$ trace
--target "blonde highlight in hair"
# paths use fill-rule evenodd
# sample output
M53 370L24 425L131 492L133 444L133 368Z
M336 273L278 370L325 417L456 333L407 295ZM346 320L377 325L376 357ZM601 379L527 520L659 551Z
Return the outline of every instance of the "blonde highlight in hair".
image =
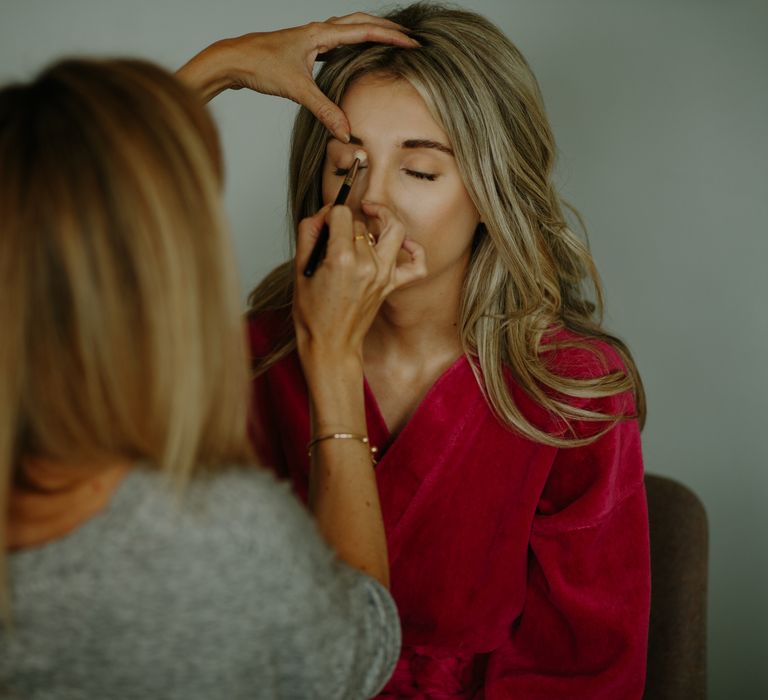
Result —
M0 426L1 499L7 514L9 484L25 456L41 456L70 463L94 463L117 456L156 465L182 482L196 470L251 460L246 431L247 398L247 358L234 265L220 203L221 159L215 126L195 95L163 70L148 63L131 60L96 61L72 59L54 64L30 84L8 86L0 92L0 320L4 332L0 352Z
M462 296L459 323L461 343L492 409L507 425L538 443L564 447L588 444L627 416L583 409L572 398L604 398L632 390L641 422L645 413L642 383L626 345L602 329L603 298L598 274L588 247L566 222L565 205L554 188L553 173L556 150L538 84L522 54L495 26L477 14L427 3L418 3L385 16L410 29L423 48L406 50L377 44L336 50L317 75L318 86L338 104L351 84L363 76L372 74L410 82L450 140L464 184L483 221L477 230ZM324 128L303 108L294 125L290 163L291 211L294 226L321 207L321 179L326 139ZM605 341L617 351L628 371L607 372L596 378L563 377L553 365L554 350L575 346L598 356L596 361L607 367L593 340ZM289 306L292 297L290 267L278 267L250 296L251 315ZM546 431L530 423L513 400L505 370L512 373L517 383L562 426L562 430ZM256 368L260 373L291 350L293 340L286 336ZM577 436L571 425L582 421L602 423L600 430L586 438ZM563 341L556 338L558 329L568 329L582 338ZM586 293L591 286L593 301Z

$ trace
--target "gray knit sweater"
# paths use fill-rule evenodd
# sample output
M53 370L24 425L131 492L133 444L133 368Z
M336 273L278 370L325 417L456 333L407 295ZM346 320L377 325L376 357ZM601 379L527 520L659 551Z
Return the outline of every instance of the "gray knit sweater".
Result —
M235 471L207 479L195 479L180 502L157 472L136 469L121 483L108 508L69 535L44 546L10 555L14 631L0 634L0 697L43 699L238 700L242 698L362 698L376 694L393 669L399 651L400 631L395 606L387 591L374 580L340 563L320 538L311 519L284 486L263 470Z

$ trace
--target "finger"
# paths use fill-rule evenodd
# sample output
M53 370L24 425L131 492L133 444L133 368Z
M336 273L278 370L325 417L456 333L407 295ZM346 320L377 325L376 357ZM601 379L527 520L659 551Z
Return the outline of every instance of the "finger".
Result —
M377 270L379 266L379 261L376 253L370 240L370 235L364 223L360 221L354 221L354 239L356 253L360 256L364 256L367 258L372 258L376 264Z
M365 23L339 24L324 25L324 29L315 36L316 48L322 53L341 45L346 45L373 42L409 48L421 46L416 40L409 37L401 31L369 22Z
M353 259L355 254L354 241L354 223L351 210L345 205L333 205L329 211L326 220L329 227L329 238L327 250L327 256L338 260Z
M407 262L401 263L396 266L394 273L392 290L398 289L406 285L424 278L427 274L426 255L424 248L422 246L411 239L405 238L401 248L408 256Z
M366 23L375 24L379 26L406 32L407 28L390 20L363 12L356 12L340 17L332 17L327 20L328 23L337 24L345 24Z
M299 223L296 242L296 265L303 270L324 224L331 204L325 206L312 216L305 218Z
M391 267L395 265L396 259L405 237L405 230L402 224L394 215L389 208L382 204L363 202L362 207L365 214L370 218L376 220L379 231L379 235L376 247L376 251L383 265Z
M308 80L302 89L298 90L294 99L305 107L330 131L332 135L343 143L348 143L350 139L350 130L349 123L342 110L325 95L321 91L312 80Z
M376 249L383 266L389 264L394 266L391 290L397 289L405 285L423 278L427 273L425 250L421 245L406 237L403 225L386 205L364 201L362 205L363 211L368 217L376 220L379 226L380 234ZM407 260L398 264L398 255L402 249L407 255Z

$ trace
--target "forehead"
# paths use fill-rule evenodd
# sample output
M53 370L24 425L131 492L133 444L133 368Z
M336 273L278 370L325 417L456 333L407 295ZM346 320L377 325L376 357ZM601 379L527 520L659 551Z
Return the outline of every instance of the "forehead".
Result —
M400 141L411 138L433 139L447 143L445 132L432 116L424 100L411 83L406 80L378 74L370 74L357 79L347 89L340 104L350 123L352 133L360 136L365 141L372 138L389 137Z

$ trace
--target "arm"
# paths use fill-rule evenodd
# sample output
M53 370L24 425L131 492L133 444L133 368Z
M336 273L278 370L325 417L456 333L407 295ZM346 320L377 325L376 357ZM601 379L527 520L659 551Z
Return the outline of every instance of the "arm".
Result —
M295 275L294 320L298 350L310 392L313 437L341 432L365 435L367 431L364 405L362 348L363 340L384 298L394 289L424 276L426 272L422 249L415 243L405 240L403 226L383 207L365 204L367 216L380 220L380 235L375 245L370 244L360 221L353 223L351 211L345 207L334 207L328 214L330 234L326 258L312 278L303 277L302 271L325 218L327 209L301 223L298 236ZM310 478L310 507L315 515L321 532L342 559L388 586L389 578L385 534L369 447L359 440L324 440L313 450ZM410 257L410 261L397 267L396 258L402 248Z
M357 440L331 440L319 442L312 453L309 489L309 505L325 538L333 545L342 559L380 581L384 586L389 587L389 576L386 541L374 469L368 446ZM306 349L303 354L303 364L310 389L311 413L311 431L313 436L343 433L366 435L362 363L356 358L335 357L326 351Z
M648 525L638 425L633 419L619 424L591 446L560 450L540 502L530 538L527 594L522 616L511 625L507 642L491 655L486 676L485 700L516 697L527 699L566 698L570 700L640 700L643 693L648 625L650 588Z
M362 13L355 13L348 16L272 32L246 34L242 36L218 41L204 49L178 70L177 75L190 86L199 91L206 102L224 90L246 88L262 93L285 97L305 106L335 135L348 142L349 125L342 111L315 86L312 69L319 55L339 46L373 41L412 49L419 44L403 34L403 27L387 20Z

